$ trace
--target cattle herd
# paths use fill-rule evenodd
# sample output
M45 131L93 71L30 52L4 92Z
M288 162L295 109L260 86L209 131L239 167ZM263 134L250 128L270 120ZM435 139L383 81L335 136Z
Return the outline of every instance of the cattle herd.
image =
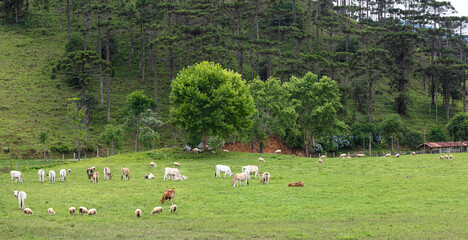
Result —
M270 180L271 176L269 172L260 173L258 166L251 165L243 166L241 173L233 174L229 166L221 165L216 165L215 170L215 177L220 177L223 172L225 177L234 175L232 186L237 186L242 185L242 181L245 181L245 186L249 185L252 173L256 179L259 176L261 184L268 184ZM184 180L188 178L187 176L181 174L179 170L180 164L174 161L173 165L178 168L165 167L163 180ZM163 194L163 196L160 201L163 205L166 201L171 203L170 212L173 213L179 208L174 204L175 190L173 189L167 189ZM33 211L29 208L25 208L25 201L27 194L23 191L15 191L13 193L18 200L19 204L19 208L23 210L23 213L29 216L33 214ZM99 173L94 166L86 169L86 171L89 181L94 184L99 184ZM16 182L24 183L24 179L20 171L10 171L11 183ZM93 208L88 210L86 207L80 207L78 211L80 215L85 214L89 216L97 214L97 210ZM121 168L121 181L127 181L130 179L130 170L127 168ZM71 174L71 169L60 169L59 174L61 182L65 182L67 174ZM104 180L112 180L112 174L109 167L103 168ZM49 183L56 183L55 171L52 170L48 172ZM38 172L39 182L44 182L45 174L45 170L41 169ZM164 209L160 206L153 208L151 213L152 215L156 213L161 214ZM287 185L291 187L304 187L304 182L294 182ZM142 211L136 208L135 215L138 218L142 216ZM155 177L151 172L145 176L145 179L154 179ZM76 211L75 207L69 207L69 212L72 216ZM48 208L48 213L54 215L55 213L53 208ZM156 168L156 164L152 161L149 166ZM259 158L259 162L265 162L264 158ZM277 150L275 153L280 154L282 150ZM195 153L199 153L199 151L191 151Z

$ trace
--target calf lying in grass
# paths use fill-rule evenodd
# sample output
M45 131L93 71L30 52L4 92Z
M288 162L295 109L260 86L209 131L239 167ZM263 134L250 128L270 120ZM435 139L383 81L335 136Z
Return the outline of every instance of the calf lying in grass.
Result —
M304 187L304 182L293 182L288 185L290 187Z

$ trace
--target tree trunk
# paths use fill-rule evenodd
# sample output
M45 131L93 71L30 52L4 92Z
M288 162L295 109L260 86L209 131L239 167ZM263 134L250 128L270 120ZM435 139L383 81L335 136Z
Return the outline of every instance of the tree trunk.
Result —
M110 122L110 71L109 69L106 74L107 100L107 121ZM106 45L106 61L107 61L109 65L111 60L110 57L110 36L107 36Z
M463 70L463 79L462 77L463 83L463 113L466 113L466 83L465 74L465 70Z
M86 153L87 143L87 136L88 118L87 104L85 92L85 85L86 84L82 83L82 102L83 116L84 134L84 148Z
M68 39L68 43L70 43L71 34L70 31L71 26L70 15L70 3L69 5L70 0L66 0L67 4L66 10L67 18L67 29Z
M59 0L59 29L62 30L62 9L61 4L62 6L62 0Z
M102 58L102 28L100 22L101 24L101 15L99 15L98 18L98 26L99 24L98 31L98 45L99 57ZM102 107L104 106L104 102L103 83L103 73L102 64L100 64L99 67L100 72L99 76L100 80L100 106Z
M128 61L130 67L132 56L133 58L134 48L134 37L133 20L133 15L130 19L129 28L129 49L130 47Z
M83 11L82 17L83 29L83 48L85 52L87 49L87 26L86 13L87 15L86 11Z
M144 34L145 36L143 25L141 25L141 49L142 47L141 54L141 72L142 84L146 83L145 82L145 39Z
M154 63L153 61L154 67L154 95L156 111L157 111L158 93L158 86L157 69L157 65L158 61L157 56L157 46L155 46L154 49Z
M312 32L312 13L311 0L308 0L307 16L308 18L308 48L309 52L312 51L312 36L311 38Z
M371 158L372 155L372 133L369 133L369 154Z
M394 140L393 136L391 137L391 141L392 147L391 154L393 154L394 148L394 143L393 138Z
M45 143L44 146L44 162L46 159L46 152Z

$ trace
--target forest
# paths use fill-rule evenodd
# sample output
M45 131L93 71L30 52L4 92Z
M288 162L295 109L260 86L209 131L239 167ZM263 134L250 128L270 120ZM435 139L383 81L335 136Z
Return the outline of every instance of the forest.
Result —
M465 33L468 17L449 16L456 12L449 2L430 0L239 0L235 1L223 0L123 0L111 1L89 0L81 1L69 0L54 2L47 0L0 0L0 14L2 31L22 30L26 32L38 30L33 34L57 38L62 45L54 46L64 50L43 67L51 85L65 83L67 102L61 106L61 114L69 127L62 132L70 133L71 137L61 137L50 128L39 127L28 142L58 152L64 152L116 147L129 150L134 145L136 151L156 145L170 146L188 143L193 146L199 143L204 136L190 134L174 124L169 115L171 106L171 85L183 69L204 61L219 63L222 67L239 73L248 85L254 100L255 110L252 127L223 133L209 139L212 145L227 142L251 143L253 151L262 152L269 135L279 138L291 147L311 152L331 152L375 149L393 149L394 139L398 146L413 150L424 141L457 141L468 136L466 132L454 131L450 121L457 116L465 116L466 104L467 39ZM328 95L319 91L314 94L333 100L312 102L306 99L301 103L302 93L292 85L301 81L321 82L324 78L334 82L337 94ZM333 124L327 126L327 119L305 121L302 117L317 109L320 104L333 104ZM3 136L0 144L3 150L17 144ZM131 102L143 100L145 109L136 111Z

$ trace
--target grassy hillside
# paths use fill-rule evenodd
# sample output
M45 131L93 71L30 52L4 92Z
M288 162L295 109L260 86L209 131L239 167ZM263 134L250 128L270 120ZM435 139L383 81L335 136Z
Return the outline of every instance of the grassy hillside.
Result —
M63 168L72 170L63 184L60 180L54 184L38 182L37 169L24 170L25 183L10 183L9 174L5 173L0 174L0 181L4 187L0 188L0 234L7 239L41 238L95 238L104 239L127 238L182 238L199 239L203 238L252 239L365 239L369 238L412 239L461 239L468 235L468 225L464 218L468 213L465 178L468 167L468 154L454 154L454 160L439 160L437 155L403 156L399 158L375 158L325 159L323 165L319 165L316 159L293 157L285 155L236 153L200 154L189 154L168 149L155 151L97 159L44 168L46 172L53 170L57 173ZM252 179L250 186L231 187L232 177L216 179L214 175L215 164L228 164L235 173L240 172L242 166L247 164L258 165L261 172L268 171L273 175L269 185L261 185L258 179ZM169 204L163 205L164 211L161 216L150 216L151 209L162 204L159 200L164 190L171 188L176 189L175 202L180 208L174 215L168 212ZM105 166L110 167L115 177L110 181L105 181L101 178L99 184L91 184L86 177L86 168L95 166L101 174ZM180 172L189 178L184 181L162 181L164 168L170 166L175 160L181 164ZM18 203L12 194L13 189L27 192L26 206L34 210L34 215L27 217L18 209ZM72 216L66 211L72 206L98 209L96 216ZM129 167L131 176L128 182L119 180L121 167ZM305 188L290 188L286 186L293 181L305 181ZM143 217L137 220L133 213L139 207L143 212ZM152 180L143 179L150 171L157 177ZM47 210L51 206L57 215L48 215ZM150 168L149 161L157 162L157 169ZM257 161L260 156L266 159L265 164Z

